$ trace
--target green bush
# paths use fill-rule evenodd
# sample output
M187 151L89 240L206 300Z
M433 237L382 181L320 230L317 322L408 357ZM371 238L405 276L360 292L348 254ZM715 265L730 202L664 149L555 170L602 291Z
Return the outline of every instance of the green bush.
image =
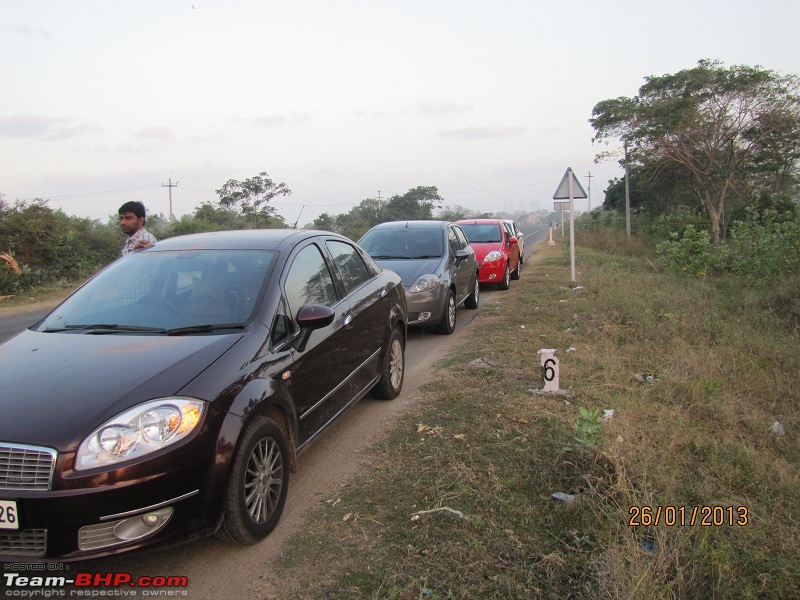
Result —
M794 206L781 211L775 205L760 209L753 205L746 209L744 219L735 223L731 230L728 258L728 268L736 274L761 282L800 272L800 211Z
M657 252L662 255L662 261L665 272L684 273L695 276L705 276L714 259L709 231L703 229L699 230L691 224L687 224L681 236L676 232L671 233L668 240L657 245Z

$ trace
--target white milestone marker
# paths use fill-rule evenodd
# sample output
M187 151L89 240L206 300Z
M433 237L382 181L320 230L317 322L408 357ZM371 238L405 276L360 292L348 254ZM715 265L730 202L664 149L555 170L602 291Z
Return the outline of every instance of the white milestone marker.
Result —
M560 377L559 362L556 349L542 349L539 351L541 358L542 373L544 382L543 392L558 392L560 389Z

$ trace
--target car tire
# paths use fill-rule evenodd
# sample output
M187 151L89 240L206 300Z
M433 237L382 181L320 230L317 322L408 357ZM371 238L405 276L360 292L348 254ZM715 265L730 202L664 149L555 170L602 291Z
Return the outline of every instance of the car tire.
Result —
M508 290L510 286L510 272L508 264L506 264L502 281L497 284L499 290Z
M254 544L270 533L278 523L286 500L289 482L289 452L285 434L279 425L273 420L263 416L258 416L248 423L241 437L241 441L234 457L226 498L222 524L218 534L224 539L244 544Z
M479 288L480 288L477 276L476 276L473 282L471 294L466 298L464 302L464 306L469 309L477 309L479 304Z
M521 260L518 260L515 270L512 272L510 278L513 280L519 280L520 276L521 262Z
M377 384L372 388L372 396L378 399L389 400L396 398L400 393L402 389L405 368L404 345L404 341L399 328L393 328L385 353L381 370L381 378Z
M446 300L445 311L440 321L436 326L436 332L442 334L448 335L454 332L456 324L456 305L454 291L450 289Z

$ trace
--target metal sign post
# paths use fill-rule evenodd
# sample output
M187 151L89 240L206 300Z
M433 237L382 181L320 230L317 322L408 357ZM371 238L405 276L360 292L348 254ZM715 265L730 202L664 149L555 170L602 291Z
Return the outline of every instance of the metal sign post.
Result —
M570 223L570 241L571 263L571 277L573 282L576 282L575 252L574 212L573 200L576 198L586 199L587 195L582 186L575 176L571 168L568 168L563 177L553 197L554 200L565 199L569 199Z

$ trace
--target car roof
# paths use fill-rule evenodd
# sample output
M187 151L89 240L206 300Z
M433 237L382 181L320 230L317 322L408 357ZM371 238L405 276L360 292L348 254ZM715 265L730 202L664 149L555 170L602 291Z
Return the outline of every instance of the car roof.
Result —
M450 223L449 221L433 220L407 220L405 221L399 221L385 222L374 226L372 229L401 229L405 228L424 229L442 229L447 227Z
M504 220L500 219L495 219L479 218L477 219L463 219L456 222L456 224L490 224L501 225Z
M276 249L289 240L293 244L309 238L322 235L342 238L337 234L324 231L297 229L254 229L252 230L236 230L209 232L184 235L160 240L153 246L144 251L161 251L197 249L212 249L267 250Z

